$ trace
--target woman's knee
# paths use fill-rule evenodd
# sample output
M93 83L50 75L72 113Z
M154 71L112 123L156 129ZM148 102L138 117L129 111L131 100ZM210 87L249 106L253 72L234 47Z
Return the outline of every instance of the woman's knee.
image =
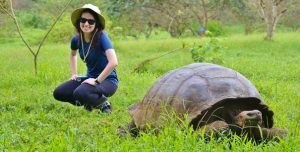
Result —
M71 93L59 87L57 88L53 91L53 96L56 100L66 102L66 101L68 102L72 102L73 100L73 94L69 94Z
M95 87L88 84L82 84L81 86L74 90L73 95L75 99L76 100L81 104L85 105L86 104L93 105L97 103L97 99L98 100L100 95L95 91Z
M53 97L57 100L61 101L63 98L63 94L62 90L61 90L58 88L56 88L53 92Z
M106 96L106 97L110 97L111 96L115 93L118 87L118 86L114 84L108 80L103 81L100 85L98 85L96 86L97 92L100 94L102 94Z
M75 81L71 81L72 80L68 81L64 82L66 83L61 84L58 86L56 88L53 92L53 97L57 100L64 101L69 100L73 98L73 90L74 90L81 84L79 84Z
M74 90L73 95L76 100L80 100L80 99L84 98L85 94L84 94L78 90L76 90L78 89Z
M90 93L85 89L81 87L80 87L76 89L75 89L73 93L73 95L75 99L80 101L83 100L87 99L88 98Z

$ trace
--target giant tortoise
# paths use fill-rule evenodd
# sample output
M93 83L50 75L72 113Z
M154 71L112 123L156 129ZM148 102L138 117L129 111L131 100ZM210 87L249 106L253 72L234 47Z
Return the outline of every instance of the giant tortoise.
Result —
M268 140L274 138L278 139L283 137L287 134L285 129L273 128L273 111L265 104L257 90L246 78L239 73L231 69L219 65L207 63L195 63L170 71L158 79L148 91L141 102L129 107L129 112L132 117L132 121L129 125L129 130L133 135L137 134L139 130L144 130L148 128L147 126L154 127L159 127L166 118L165 114L171 111L175 112L181 119L188 118L189 123L195 130L200 129L204 129L207 133L216 135L223 131L228 130L232 133L237 134L242 136L247 135L247 137L256 141Z

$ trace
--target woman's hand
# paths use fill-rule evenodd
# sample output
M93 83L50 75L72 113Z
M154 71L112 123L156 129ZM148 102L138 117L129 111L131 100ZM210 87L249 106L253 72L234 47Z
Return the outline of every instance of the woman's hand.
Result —
M81 83L86 83L91 85L96 86L96 82L94 81L97 79L93 78L89 78L87 79Z
M76 80L77 76L77 74L73 74L70 79L71 80Z

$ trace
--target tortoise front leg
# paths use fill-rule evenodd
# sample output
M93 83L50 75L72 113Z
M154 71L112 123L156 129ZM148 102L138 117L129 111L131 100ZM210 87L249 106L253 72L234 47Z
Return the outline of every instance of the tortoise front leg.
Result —
M271 139L279 140L279 138L283 138L287 135L287 131L286 129L274 128L261 128L261 134L259 134L260 138L268 140L273 140Z
M129 125L125 128L119 128L118 134L119 136L123 136L127 134L127 133L131 133L129 134L134 137L138 136L139 132L139 130L137 126L135 124L133 120L128 124Z
M213 137L217 137L225 131L229 130L229 125L224 121L215 121L211 123L203 126L199 129L201 130L205 130L205 136L208 137L211 135L213 135Z
M139 129L136 125L133 120L132 120L128 126L128 129L131 135L131 136L135 137L139 135Z

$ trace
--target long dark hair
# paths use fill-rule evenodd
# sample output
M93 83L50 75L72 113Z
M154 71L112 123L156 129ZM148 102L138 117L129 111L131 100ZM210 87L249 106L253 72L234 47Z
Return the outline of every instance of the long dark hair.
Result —
M92 35L96 34L95 35L93 41L90 43L92 43L92 47L95 48L97 44L98 38L100 34L103 30L103 25L100 23L97 13L96 13L93 11L89 9L84 9L86 10L83 10L80 16L81 17L82 14L87 12L91 14L94 18L96 22L95 24L95 28L91 34ZM81 43L80 34L82 34L82 32L80 28L80 19L79 17L76 22L76 29L78 33L79 37L78 45L79 44ZM84 37L83 38L84 40Z

